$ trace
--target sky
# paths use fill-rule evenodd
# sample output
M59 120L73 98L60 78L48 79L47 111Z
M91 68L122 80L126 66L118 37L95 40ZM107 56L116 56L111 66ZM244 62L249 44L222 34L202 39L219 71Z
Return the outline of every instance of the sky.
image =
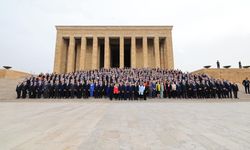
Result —
M14 70L18 70L31 73L52 72L53 70L55 47L56 31L55 26L58 25L172 25L173 47L175 68L181 70L190 72L201 68L206 65L210 65L216 68L216 61L220 60L221 66L230 65L233 67L238 67L238 62L241 61L243 66L250 65L250 0L149 0L52 0L1 0L0 3L0 67L7 65L12 66Z

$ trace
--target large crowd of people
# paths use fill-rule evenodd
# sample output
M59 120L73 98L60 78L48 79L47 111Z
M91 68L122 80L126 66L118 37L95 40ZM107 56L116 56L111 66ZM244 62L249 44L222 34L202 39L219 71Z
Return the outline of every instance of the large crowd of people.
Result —
M169 99L173 98L184 99L193 99L238 98L237 94L239 90L237 84L224 80L216 79L212 78L205 74L197 74L185 73L179 70L170 70L154 68L155 69L143 68L126 68L122 69L118 68L105 69L103 68L98 70L80 71L63 74L44 74L42 73L37 76L32 76L19 83L16 88L17 98L34 98L57 99L72 99L76 98L81 99L85 99L92 97L97 99L104 98L108 98L111 100L146 100L147 98L154 99Z

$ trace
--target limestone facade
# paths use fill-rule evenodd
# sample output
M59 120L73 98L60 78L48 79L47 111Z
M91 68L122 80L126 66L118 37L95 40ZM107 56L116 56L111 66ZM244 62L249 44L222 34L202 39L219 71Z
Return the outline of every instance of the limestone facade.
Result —
M140 68L144 67L173 69L174 67L172 39L172 26L56 26L57 32L55 52L54 69L54 73L65 73L83 70L89 70L93 69L117 67L123 68L125 67Z
M0 80L1 78L14 79L23 78L31 76L31 74L24 72L14 70L0 69Z
M241 84L243 80L247 77L250 79L250 69L243 69L235 68L223 69L225 68L221 69L212 68L210 69L201 69L193 72L191 73L200 74L207 74L214 78L218 79L222 79L231 81L232 82L239 83Z

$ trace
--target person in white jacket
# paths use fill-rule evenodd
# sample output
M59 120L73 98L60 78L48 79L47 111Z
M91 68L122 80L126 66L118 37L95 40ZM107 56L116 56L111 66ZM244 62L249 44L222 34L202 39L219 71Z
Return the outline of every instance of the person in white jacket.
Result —
M140 82L139 89L139 96L141 100L143 98L144 90L145 90L145 86L141 83Z

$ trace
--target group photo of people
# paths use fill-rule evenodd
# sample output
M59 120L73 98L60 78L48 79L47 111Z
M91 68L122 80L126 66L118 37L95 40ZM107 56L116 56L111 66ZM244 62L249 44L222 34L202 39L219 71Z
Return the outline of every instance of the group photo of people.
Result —
M171 70L155 68L115 68L105 69L103 68L98 70L80 71L71 73L61 74L51 73L53 74L45 73L47 74L42 73L36 76L32 76L19 83L16 87L17 98L26 99L24 98L37 99L41 98L50 99L84 99L91 98L100 99L104 98L112 100L136 100L159 99L211 99L238 98L238 93L239 89L237 83L232 83L226 80L215 79L205 74L197 74L185 73L179 70Z

